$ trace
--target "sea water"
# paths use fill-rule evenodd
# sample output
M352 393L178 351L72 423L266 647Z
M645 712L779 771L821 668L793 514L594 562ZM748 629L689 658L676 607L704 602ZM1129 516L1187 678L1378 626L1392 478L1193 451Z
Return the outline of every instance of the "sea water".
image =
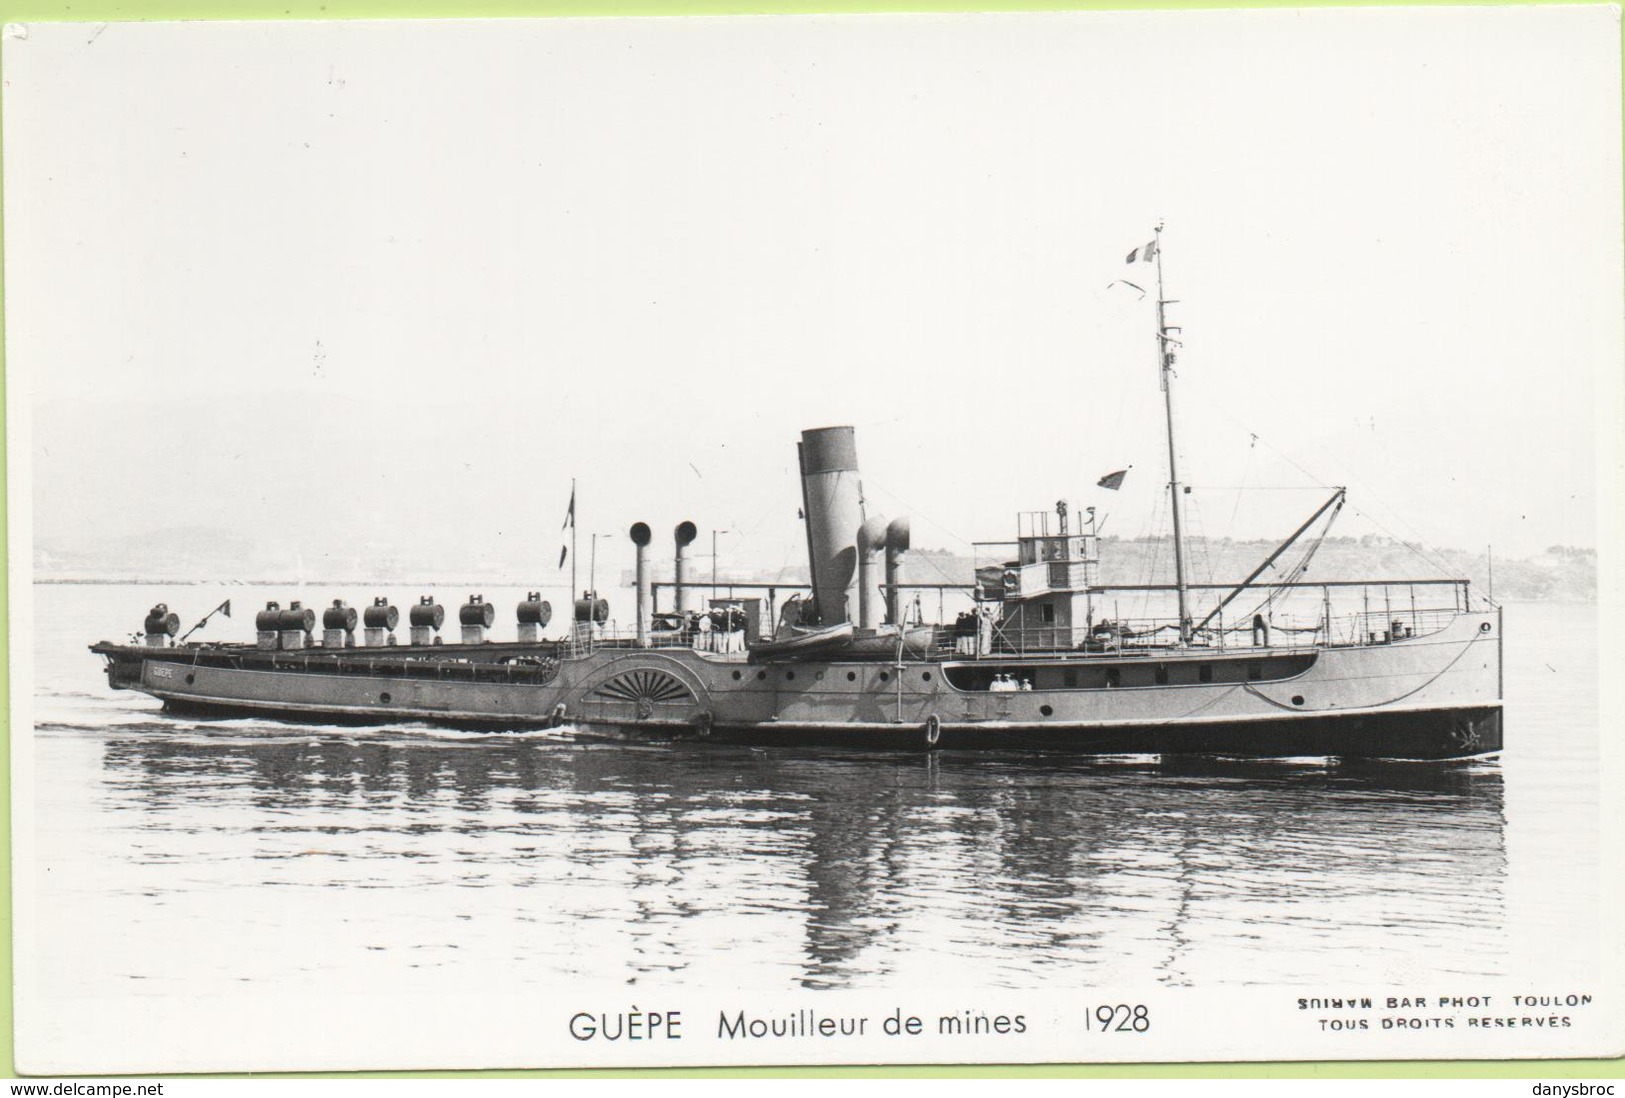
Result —
M33 683L35 728L13 728L30 788L18 834L34 851L27 867L40 916L18 944L47 995L62 1003L173 996L528 993L592 978L636 986L879 989L953 983L994 988L1390 984L1540 970L1557 986L1586 977L1598 934L1598 718L1595 608L1524 603L1506 608L1506 752L1497 760L1445 764L1078 757L989 752L889 752L601 742L569 731L476 736L417 724L376 730L169 718L144 694L111 691L88 642L126 639L151 604L167 599L188 626L225 597L236 597L237 618L213 620L200 637L249 639L248 610L289 590L60 584L34 587ZM508 616L522 591L488 592Z

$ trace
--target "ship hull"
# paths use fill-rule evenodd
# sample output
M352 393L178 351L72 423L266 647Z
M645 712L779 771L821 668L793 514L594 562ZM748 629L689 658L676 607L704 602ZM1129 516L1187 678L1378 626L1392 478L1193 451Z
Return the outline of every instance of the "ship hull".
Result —
M1084 755L1213 755L1270 758L1333 757L1428 760L1445 760L1495 755L1502 750L1502 708L1498 705L1390 712L1379 711L1268 720L1214 722L1204 725L1133 724L1114 726L997 724L939 725L934 744L923 726L888 724L797 725L780 723L702 728L689 721L579 721L588 729L665 740L695 740L756 746L838 746L883 750L993 750L1059 752ZM224 720L272 716L291 723L337 724L352 727L386 727L402 719L317 707L308 710L244 705L236 702L178 698L165 701L165 710L177 716ZM548 728L563 722L542 718L438 714L431 722L441 727L498 733Z
M763 744L822 743L894 748L999 748L1103 754L1202 754L1442 759L1492 754L1502 749L1499 613L1462 613L1438 632L1393 643L1316 649L1166 650L1111 656L1053 655L970 660L845 661L814 658L765 666L687 649L606 648L536 666L498 664L527 650L515 645L391 660L359 650L343 662L319 655L273 659L216 649L94 646L108 658L110 683L160 697L171 711L217 717L256 716L288 721L385 726L407 722L498 731L567 725L592 731ZM997 690L987 685L995 678L1028 682L1032 690Z
M860 730L820 726L779 726L713 730L712 737L729 742L757 745L796 743L915 749L1030 750L1095 755L1217 755L1278 758L1333 757L1439 760L1497 754L1502 748L1501 711L1499 705L1395 712L1372 712L1246 721L1221 721L1198 725L1132 724L1109 726L1043 726L1012 724L940 725L935 744L928 744L925 728L871 727Z

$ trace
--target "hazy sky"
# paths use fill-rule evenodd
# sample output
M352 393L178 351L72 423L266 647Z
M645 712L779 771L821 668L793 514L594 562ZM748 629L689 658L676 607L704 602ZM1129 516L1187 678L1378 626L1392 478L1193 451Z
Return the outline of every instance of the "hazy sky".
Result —
M6 42L6 307L14 465L32 476L37 538L200 525L255 532L315 561L410 545L426 528L461 530L475 558L496 538L530 541L551 576L571 476L579 478L581 531L615 532L612 566L635 519L665 532L683 517L722 534L723 560L766 565L802 559L794 444L802 427L855 423L871 510L912 514L919 547L1010 537L1014 514L1065 498L1112 513L1107 532L1138 535L1163 524L1165 467L1150 310L1151 268L1122 261L1163 218L1172 321L1185 329L1177 393L1195 533L1282 537L1338 483L1353 489L1340 529L1523 555L1553 544L1596 545L1598 422L1618 430L1597 379L1621 364L1619 104L1615 12L1597 7L357 24L36 25ZM1121 494L1093 488L1102 473L1133 465Z

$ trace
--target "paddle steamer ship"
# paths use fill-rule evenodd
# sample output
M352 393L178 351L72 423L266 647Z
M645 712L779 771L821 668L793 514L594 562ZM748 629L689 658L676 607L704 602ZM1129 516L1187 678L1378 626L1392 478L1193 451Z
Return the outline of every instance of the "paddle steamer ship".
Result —
M675 529L675 610L659 613L649 554L653 534L643 522L630 527L637 554L636 620L630 629L615 628L605 602L590 591L574 601L564 635L545 638L552 610L535 594L517 606L518 640L492 640L497 607L475 595L458 609L460 643L441 643L445 608L428 598L408 609L409 643L397 643L398 609L381 598L362 612L338 602L323 611L319 641L313 609L270 605L258 615L256 644L177 642L179 618L155 606L134 643L97 643L112 688L144 691L178 714L389 726L412 721L498 731L567 726L584 731L771 744L818 742L921 749L986 748L1058 750L1094 754L1200 754L1450 759L1494 754L1502 749L1502 621L1499 606L1474 598L1465 579L1304 581L1301 563L1286 583L1258 581L1316 522L1333 518L1344 502L1341 489L1246 579L1234 585L1190 584L1174 430L1174 331L1166 322L1158 231L1156 337L1167 430L1175 583L1131 588L1099 582L1099 535L1065 508L1023 515L1012 551L965 586L974 606L949 624L911 621L899 568L909 546L909 523L866 514L852 427L803 431L799 454L811 580L806 595L787 600L731 597L702 606L687 554L697 529L686 521ZM1106 616L1112 600L1132 590L1172 596L1175 618L1126 621ZM1293 600L1317 603L1317 613L1293 623L1275 610ZM1237 615L1253 594L1264 601Z

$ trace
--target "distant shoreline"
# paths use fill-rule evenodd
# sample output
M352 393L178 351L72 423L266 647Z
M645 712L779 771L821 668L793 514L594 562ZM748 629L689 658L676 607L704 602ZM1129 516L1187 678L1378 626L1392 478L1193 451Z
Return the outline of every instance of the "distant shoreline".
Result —
M236 580L232 581L107 578L70 578L55 577L32 580L34 586L231 587L257 588L278 587L286 588L425 587L433 588L494 586L551 589L565 584L539 584L487 579L414 580ZM1546 604L1580 606L1596 606L1597 598L1519 596L1511 595L1498 600L1501 605L1530 604ZM784 580L780 585L786 589L807 588L807 584ZM616 585L605 590L629 590L631 585ZM730 588L729 581L721 581L716 585L719 590ZM732 583L754 583L771 581L735 580ZM711 583L705 582L694 586L709 590Z

